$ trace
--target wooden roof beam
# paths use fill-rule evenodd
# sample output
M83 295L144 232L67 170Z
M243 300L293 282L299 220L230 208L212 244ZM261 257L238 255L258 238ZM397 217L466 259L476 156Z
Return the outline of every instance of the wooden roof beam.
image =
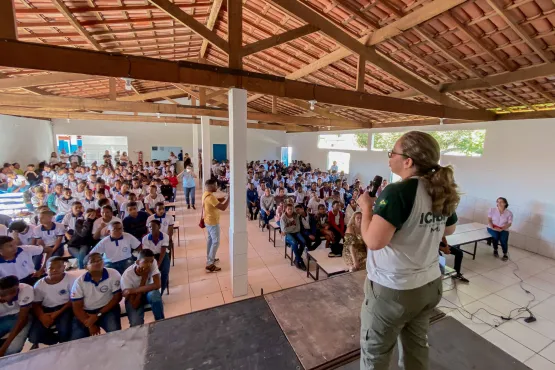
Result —
M15 8L13 0L2 0L0 3L0 38L13 39L17 39L18 34L16 20L15 12Z
M94 49L101 51L104 50L101 45L97 42L79 22L62 0L52 0L55 5L67 20L76 30L79 34L83 37L92 45Z
M228 42L223 39L214 32L198 21L192 16L185 12L176 5L168 0L148 0L148 1L180 23L186 27L190 28L194 32L198 34L217 47L226 53L229 53L229 47Z
M319 29L312 25L308 24L303 26L287 31L265 39L258 41L252 43L244 46L242 50L243 56L247 56L276 46L283 44L318 31Z
M109 77L128 77L140 80L148 80L161 82L225 88L237 87L256 93L303 100L316 100L322 103L358 108L422 116L464 119L483 121L494 120L496 114L483 110L458 109L439 105L392 98L385 96L358 92L336 88L289 80L282 77L189 62L177 62L153 58L139 57L102 52L37 44L25 43L13 40L0 40L0 65L4 66L73 73L84 73Z
M228 43L229 47L228 58L228 67L236 69L242 69L242 43L243 29L242 25L243 21L242 4L242 0L228 0L227 8L228 20Z
M209 30L213 30L216 21L222 5L223 0L214 0L210 12L209 17L208 17L206 26ZM205 39L204 38L201 48L200 54L200 58L204 58L207 49L208 43L209 42Z

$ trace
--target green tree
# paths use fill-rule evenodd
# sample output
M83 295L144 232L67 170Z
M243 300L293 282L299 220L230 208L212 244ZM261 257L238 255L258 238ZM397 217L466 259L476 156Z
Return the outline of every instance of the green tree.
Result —
M441 150L441 154L454 153L459 153L468 156L478 156L483 154L483 149L486 131L484 130L454 130L452 131L443 131L427 132L431 135L438 141ZM397 140L404 133L400 132L394 132L392 133L379 133L373 135L373 150L391 150Z
M367 133L356 133L355 135L355 139L358 146L358 147L367 149L366 148L368 147L368 138L369 134Z

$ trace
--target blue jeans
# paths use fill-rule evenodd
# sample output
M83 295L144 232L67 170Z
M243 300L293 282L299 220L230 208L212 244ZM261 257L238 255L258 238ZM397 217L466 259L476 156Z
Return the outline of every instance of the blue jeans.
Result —
M28 336L29 331L31 326L31 322L32 318L30 316L27 324L14 339L7 349L5 355L9 355L21 352ZM0 317L0 338L11 332L16 323L18 318L18 314L9 315Z
M185 198L186 200L187 205L192 204L194 207L195 203L195 187L184 187Z
M138 308L133 308L129 301L127 299L125 302L126 311L127 313L130 326L136 326L144 324L144 313L145 305L148 304L151 306L152 310L155 320L161 320L165 318L164 313L163 304L160 292L158 290L154 290L142 295L142 301Z
M85 265L84 261L89 252L91 248L92 247L90 247L86 245L82 245L80 246L74 246L68 247L68 250L71 255L77 259L79 269L84 269Z
M494 251L498 251L498 244L500 243L504 255L506 255L508 251L508 246L509 232L505 230L501 231L497 231L490 228L487 228L488 232L492 237L492 239Z
M319 233L317 232L313 234L308 230L302 230L301 233L304 238L306 242L306 246L308 250L308 251L312 251L316 249L321 244L322 240L320 237ZM315 240L311 241L309 237L310 235L314 235Z
M106 333L121 330L121 311L118 303L112 310L104 314L97 319L96 325L105 330ZM89 329L83 325L83 324L78 318L74 316L72 322L72 334L71 339L74 340L89 337L90 335ZM96 314L101 310L99 309L95 310L86 310L86 312L90 314Z
M163 294L165 289L168 287L169 276L170 268L170 256L168 252L167 251L162 262L158 267L160 272L161 278L161 294ZM158 262L159 256L159 254L155 254L155 258Z
M217 251L219 247L220 241L220 225L219 224L215 225L206 225L207 237L207 266L214 264L216 256Z
M275 214L274 210L270 210L270 212L269 214L265 212L265 211L261 209L260 211L262 219L263 219L265 227L266 226L268 225L270 221L275 215Z
M116 270L121 274L123 274L126 269L131 266L134 262L132 258L128 258L130 259L127 259L115 262L106 262L105 265L106 267L115 269Z
M298 233L287 233L285 237L285 240L287 244L289 244L292 248L293 252L295 256L295 262L299 262L302 261L302 256L304 249L306 245L306 242L304 238L300 232L296 232Z
M54 324L56 326L57 334L50 328L46 328L38 318L34 318L29 334L29 339L31 343L36 344L41 343L51 345L58 343L66 342L71 340L73 313L71 307L67 309L55 319ZM63 306L49 307L43 307L42 308L45 313L50 313L58 310Z

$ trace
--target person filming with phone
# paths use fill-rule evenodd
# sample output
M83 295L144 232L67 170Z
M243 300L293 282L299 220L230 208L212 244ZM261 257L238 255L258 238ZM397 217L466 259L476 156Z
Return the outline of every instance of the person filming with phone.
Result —
M452 167L439 165L440 149L438 142L429 134L413 130L399 138L388 155L391 171L403 179L399 182L391 184L383 189L378 199L374 198L382 179L374 180L370 192L365 192L357 199L362 211L361 233L368 250L366 266L367 276L364 288L365 296L361 310L361 369L389 370L391 355L397 342L399 349L399 363L406 369L429 369L427 336L430 314L442 297L442 287L437 248L443 237L454 233L457 220L455 211L460 199Z

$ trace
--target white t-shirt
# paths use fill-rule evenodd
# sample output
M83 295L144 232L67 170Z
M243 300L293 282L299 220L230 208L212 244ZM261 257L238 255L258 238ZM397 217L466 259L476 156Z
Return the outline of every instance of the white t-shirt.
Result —
M74 216L72 212L70 212L65 215L62 221L62 225L64 225L68 231L71 230L75 230L75 225L77 220L82 219L83 219L83 216Z
M157 243L154 243L153 239L152 241L152 236L150 233L144 236L142 240L143 249L148 249L152 250L154 254L160 254L161 252L161 248L164 247L169 248L169 237L166 233L162 232L160 234L160 238Z
M48 284L44 277L35 283L34 288L35 297L34 298L34 302L41 302L43 307L50 307L48 308L59 306L69 302L70 298L70 294L75 278L66 273L63 279L56 284Z
M15 275L20 280L35 272L34 264L32 258L34 256L43 254L43 246L27 245L20 245L17 250L15 259L8 261L1 257L0 258L0 277Z
M115 293L121 291L120 285L121 275L117 270L104 267L102 277L98 283L94 282L89 272L85 273L75 280L71 290L71 301L84 300L84 310L94 310L102 308L109 303Z
M19 286L19 290L17 295L12 302L0 303L0 317L11 315L18 314L21 307L27 307L32 304L34 297L34 293L33 288L29 285L20 282Z
M99 253L104 255L105 262L116 262L128 259L132 257L132 251L140 246L141 242L132 235L124 232L121 238L117 239L112 239L111 235L104 238L92 249L90 253Z
M93 209L95 210L99 209L98 203L96 198L93 197L93 198L89 200L85 198L83 198L80 200L83 205L85 211L89 209Z
M128 289L132 289L140 287L141 279L142 279L135 271L136 264L134 264L127 268L122 275L121 282L121 289L123 290ZM156 260L155 259L151 266L151 270L146 284L153 284L153 276L160 274Z
M43 241L44 245L50 247L55 245L56 239L60 236L65 236L65 229L63 225L59 223L53 223L53 224L50 230L46 230L42 225L37 226L34 230L34 238L39 239Z
M149 216L147 220L147 227L152 220L156 220L160 221L161 225L160 231L166 234L169 234L168 230L170 226L174 226L174 222L173 217L165 213L164 216L160 217L156 214Z
M126 201L122 203L120 207L120 212L123 212L124 214L123 218L127 217L129 214L127 210L127 205L129 202L130 201ZM136 201L138 210L140 211L145 209L144 205L142 201Z
M164 203L165 199L161 194L157 194L156 198L154 199L151 198L150 194L143 199L145 207L147 207L150 209L154 209L156 204L156 203L160 202Z
M28 231L25 233L18 233L17 235L18 239L19 237L20 245L31 245L34 238L35 229L36 227L32 225L28 225ZM15 239L15 234L13 231L10 236Z
M63 197L60 197L56 199L57 215L58 213L58 215L70 213L71 211L72 206L76 199L72 197L68 199L67 199Z
M101 227L101 223L105 223L102 218L99 218L94 221L93 226L92 232L93 234L97 232ZM115 221L122 223L122 221L120 218L113 216L112 215L112 219L107 223L105 224L107 225L112 222L117 222Z
M325 205L325 204L324 200L320 199L317 201L313 198L311 198L308 203L308 209L312 211L310 212L314 215L317 215L318 213L318 206L321 205Z

